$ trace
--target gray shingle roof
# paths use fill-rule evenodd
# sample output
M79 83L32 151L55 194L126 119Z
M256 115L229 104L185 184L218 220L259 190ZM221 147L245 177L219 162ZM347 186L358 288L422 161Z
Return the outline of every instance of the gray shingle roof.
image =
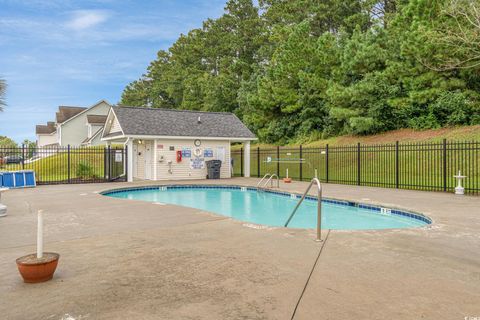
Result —
M255 138L255 136L233 113L219 112L208 112L152 108L143 108L118 106L113 109L123 130L126 135L178 136L201 137L249 138Z

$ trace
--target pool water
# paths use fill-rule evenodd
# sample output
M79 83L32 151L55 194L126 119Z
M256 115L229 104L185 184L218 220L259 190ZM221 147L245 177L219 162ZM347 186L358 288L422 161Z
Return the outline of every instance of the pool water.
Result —
M297 203L299 199L288 194L284 194L261 191L251 188L227 187L170 186L168 187L160 187L106 192L104 195L117 198L138 200L177 205L199 209L230 217L241 221L270 226L283 226ZM426 217L394 210L395 214L386 210L380 211L380 207L360 206L347 202L329 200L325 199L322 203L322 229L353 230L421 227L430 223ZM317 199L309 198L304 200L288 227L295 228L316 228L317 212Z

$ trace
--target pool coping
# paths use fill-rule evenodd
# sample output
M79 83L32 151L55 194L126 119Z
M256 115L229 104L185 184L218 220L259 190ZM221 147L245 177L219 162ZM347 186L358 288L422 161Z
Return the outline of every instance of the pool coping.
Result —
M294 194L297 200L303 197L301 193L277 190L232 184L216 184L212 185L198 184L154 184L156 185L151 185L124 187L109 189L98 192L98 194L105 196L126 191L151 190L166 188L165 191L169 188L174 189L185 189L189 188L202 189L229 189L255 191L261 191L278 195L291 197ZM322 202L352 207L356 207L373 211L382 215L393 215L405 217L421 221L427 224L415 227L381 229L379 230L415 229L429 228L434 224L434 220L430 217L422 213L407 209L395 206L390 206L378 204L371 204L330 197L326 198L322 197ZM307 195L304 199L315 201L319 199L315 196ZM359 230L347 230L350 231L358 231L377 230L379 229L363 229ZM290 228L293 229L310 229L308 228ZM276 226L268 226L272 228Z

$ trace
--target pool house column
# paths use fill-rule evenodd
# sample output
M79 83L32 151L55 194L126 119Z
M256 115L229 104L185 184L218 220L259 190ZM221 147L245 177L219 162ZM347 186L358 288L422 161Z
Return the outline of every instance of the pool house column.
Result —
M243 169L244 173L244 177L250 177L250 141L245 141L244 144L244 155L243 159L244 159Z
M128 182L133 182L133 164L134 160L133 145L133 139L129 138L128 139L126 143L127 149L127 172Z

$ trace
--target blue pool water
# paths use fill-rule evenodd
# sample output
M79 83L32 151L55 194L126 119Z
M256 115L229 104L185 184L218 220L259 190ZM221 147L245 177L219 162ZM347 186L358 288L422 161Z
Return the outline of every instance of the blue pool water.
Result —
M140 189L135 189L105 192L104 195L117 198L131 199L177 205L195 208L215 213L238 220L262 225L275 226L283 226L299 199L288 194L260 191L250 188L226 187L174 186ZM352 230L406 228L423 226L430 223L429 219L421 215L394 210L381 212L380 208L340 201L324 199L322 203L322 229ZM288 226L295 228L316 228L317 210L317 200L310 198L304 201Z

